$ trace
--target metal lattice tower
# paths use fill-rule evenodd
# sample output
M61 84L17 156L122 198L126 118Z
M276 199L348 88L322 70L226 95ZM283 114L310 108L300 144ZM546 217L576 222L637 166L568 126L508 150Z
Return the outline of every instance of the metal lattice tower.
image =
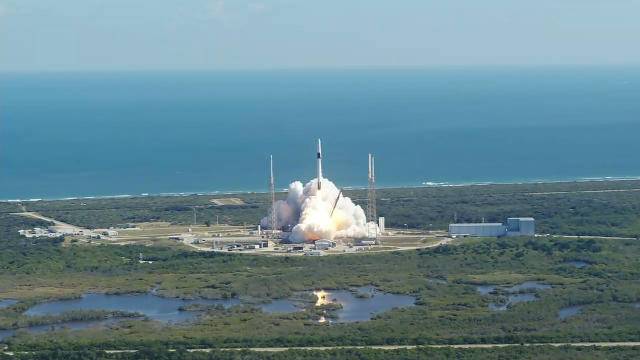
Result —
M375 181L375 158L376 157L372 156L372 196L371 194L372 200L372 214L373 218L372 220L377 224L378 220L377 211L377 201Z
M273 157L274 156L270 155L270 179L269 183L270 189L271 203L270 224L272 237L276 238L276 231L278 227L277 222L276 206L275 193L275 187L273 167Z
M367 214L368 222L377 223L376 195L375 184L375 159L373 155L369 153L369 165L368 188L368 193Z

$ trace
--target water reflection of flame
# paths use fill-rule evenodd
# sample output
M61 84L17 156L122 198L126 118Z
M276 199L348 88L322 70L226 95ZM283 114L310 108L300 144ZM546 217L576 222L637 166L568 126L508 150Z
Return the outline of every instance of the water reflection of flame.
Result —
M318 290L313 292L313 293L317 298L315 305L316 306L320 306L329 304L330 302L329 298L328 298L330 294L327 292L323 290Z

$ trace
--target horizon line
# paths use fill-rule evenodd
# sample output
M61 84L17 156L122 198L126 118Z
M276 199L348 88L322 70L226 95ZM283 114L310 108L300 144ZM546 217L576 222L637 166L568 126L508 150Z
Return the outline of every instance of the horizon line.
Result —
M0 74L56 74L79 73L190 73L215 72L248 72L303 71L357 71L378 70L383 71L387 70L400 71L431 70L453 70L476 69L524 69L565 68L612 68L627 69L640 68L640 63L591 64L578 63L574 64L565 64L441 64L410 66L387 66L383 65L343 66L301 66L279 67L231 67L209 68L158 68L138 69L132 68L58 69L0 69Z

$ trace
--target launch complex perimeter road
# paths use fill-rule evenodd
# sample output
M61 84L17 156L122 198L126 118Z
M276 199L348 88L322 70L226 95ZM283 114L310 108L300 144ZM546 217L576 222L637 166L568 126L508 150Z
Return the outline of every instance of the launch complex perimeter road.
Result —
M376 249L372 250L357 252L353 251L337 252L327 252L323 255L328 256L358 254L373 254L386 252L405 251L433 248L451 243L457 239L444 236L432 238L437 241L425 244L405 244L403 245L393 244L393 239L411 238L416 239L420 242L431 237L420 235L408 235L406 236L397 236L387 238L383 243L387 248ZM126 245L135 244L141 240L153 240L164 235L154 234L153 235L119 236L115 237L109 244L118 245ZM19 213L10 213L13 215L22 216L51 222L56 226L63 226L85 231L90 230L74 225L70 224L48 217L42 215L36 212L23 212ZM593 238L607 240L636 240L636 238L580 235L545 234L536 234L535 237L556 237L572 239L576 239ZM248 251L246 252L233 252L236 254L266 256L301 256L306 255L303 253L294 253L270 251L264 252L258 252ZM182 244L196 251L209 252L228 252L221 250L215 250L208 246L199 246L195 244L187 242L182 242ZM628 190L615 190L579 191L580 192L598 192L621 191L636 191L640 189L632 189ZM235 241L240 238L229 238ZM544 194L542 193L530 193L533 194ZM166 233L165 236L173 234Z
M577 342L573 343L569 342L549 343L530 343L510 344L506 343L494 344L451 344L415 345L387 345L355 346L328 346L324 347L320 346L298 347L265 347L243 348L218 348L186 349L187 352L194 352L235 351L272 352L282 352L290 350L324 351L329 350L358 349L391 350L429 348L475 349L484 349L525 346L530 347L540 346L567 347L640 347L640 341L636 342ZM106 353L114 354L121 353L135 353L141 350L133 349L120 349L116 350L102 350ZM39 352L37 351L5 351L1 354L12 356L23 354L31 354ZM166 351L173 352L178 351L175 349L170 349Z
M13 215L22 216L45 221L53 223L56 226L61 226L73 228L86 231L90 231L89 230L75 225L73 225L59 221L55 219L44 216L36 212L23 212L21 213L10 213Z

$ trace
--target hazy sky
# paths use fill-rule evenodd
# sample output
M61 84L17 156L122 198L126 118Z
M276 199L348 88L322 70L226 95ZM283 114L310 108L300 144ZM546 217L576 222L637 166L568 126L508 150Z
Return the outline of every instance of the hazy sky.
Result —
M343 67L465 65L624 64L640 65L640 0L325 0L319 1L291 0L0 0L0 71L188 69Z

